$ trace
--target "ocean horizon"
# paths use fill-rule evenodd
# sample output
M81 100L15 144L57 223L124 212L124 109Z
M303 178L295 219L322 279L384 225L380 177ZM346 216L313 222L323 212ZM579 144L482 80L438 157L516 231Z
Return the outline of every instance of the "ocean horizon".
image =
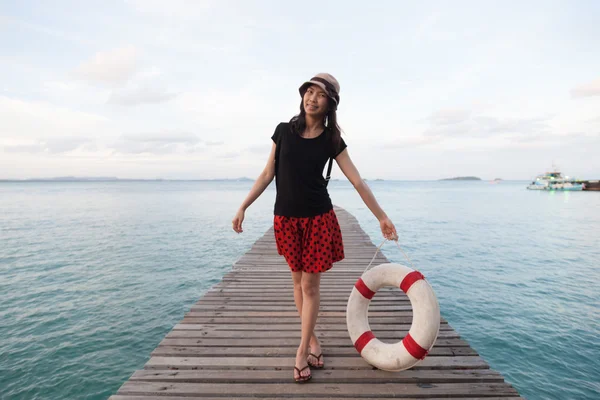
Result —
M10 183L11 182L99 182L117 182L121 181L126 182L153 182L157 181L174 182L200 182L223 181L256 181L256 179L247 177L231 178L192 178L188 179L166 178L129 178L107 177L52 177L50 178L34 178L12 179L0 179L0 182ZM430 182L454 180L485 181L490 181L497 179L508 182L526 182L531 180L523 179L502 179L498 178L490 179L485 179L481 178L475 179L462 179L458 178L422 179L400 179L364 178L365 181L407 182ZM331 181L345 181L345 179L335 178L331 178Z
M0 181L0 349L0 399L106 399L149 359L151 352L197 300L229 271L234 263L271 227L275 192L273 183L247 211L242 235L231 231L231 219L253 184L250 178L202 180ZM438 297L442 316L496 370L527 399L597 399L600 392L600 268L600 214L600 192L553 192L525 190L528 180L478 181L453 181L431 180L395 181L367 179L375 196L397 227L400 244L415 266L426 275ZM328 187L334 204L353 214L376 246L383 241L378 223L349 182L334 179ZM404 256L390 243L381 249L390 261L404 263Z

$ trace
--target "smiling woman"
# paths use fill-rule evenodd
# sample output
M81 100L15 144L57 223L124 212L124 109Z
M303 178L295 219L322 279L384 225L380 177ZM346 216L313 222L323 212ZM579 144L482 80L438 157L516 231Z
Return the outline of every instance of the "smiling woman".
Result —
M301 338L296 354L294 369L294 381L305 382L312 378L310 367L323 369L324 361L320 343L314 331L320 303L320 278L322 273L331 269L335 263L344 259L344 245L340 228L327 187L329 176L323 177L322 172L328 160L335 159L340 168L358 192L365 203L380 222L381 231L386 238L397 238L394 225L381 208L351 160L337 122L337 109L340 102L340 86L338 81L329 73L319 73L298 88L301 96L300 113L287 122L279 124L271 138L273 142L266 166L258 178L232 221L233 230L241 234L245 211L263 192L276 176L276 195L273 224L278 253L284 257L291 271L295 304L301 318Z

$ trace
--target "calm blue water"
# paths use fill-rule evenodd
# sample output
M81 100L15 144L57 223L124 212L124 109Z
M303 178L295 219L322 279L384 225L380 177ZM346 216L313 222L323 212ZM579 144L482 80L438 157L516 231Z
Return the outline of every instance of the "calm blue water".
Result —
M10 399L106 399L137 369L142 367L157 344L198 298L228 271L231 265L270 227L274 190L271 186L247 212L242 236L231 232L230 220L252 184L244 182L161 182L49 183L0 183L0 397ZM526 182L505 182L495 185L484 182L369 182L372 190L397 227L401 244L435 288L444 317L488 362L529 399L598 399L600 390L600 192L562 193L525 191ZM382 243L377 223L348 182L331 182L330 191L335 203L353 213L376 244ZM392 243L382 249L392 261L403 262L403 256Z

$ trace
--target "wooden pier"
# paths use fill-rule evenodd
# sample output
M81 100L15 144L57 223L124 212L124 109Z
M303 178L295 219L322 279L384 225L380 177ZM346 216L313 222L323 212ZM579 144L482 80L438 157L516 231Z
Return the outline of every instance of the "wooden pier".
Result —
M503 400L520 398L519 394L464 341L443 318L437 342L427 358L412 369L400 372L388 372L375 369L363 360L354 348L347 332L345 314L347 301L354 284L361 275L375 253L376 247L351 214L336 207L345 245L346 258L323 275L321 283L321 306L316 331L322 345L325 363L325 369L312 368L313 380L300 384L293 382L293 366L300 333L300 319L294 305L291 276L285 260L277 254L272 227L234 265L231 271L199 300L152 353L143 370L136 371L109 400L138 400L229 399L238 400L252 398L275 399L380 399L385 398L424 399L472 399ZM379 339L388 342L397 342L408 332L412 319L410 300L398 289L386 288L379 291L373 299L369 311L370 327ZM389 262L380 252L372 265Z

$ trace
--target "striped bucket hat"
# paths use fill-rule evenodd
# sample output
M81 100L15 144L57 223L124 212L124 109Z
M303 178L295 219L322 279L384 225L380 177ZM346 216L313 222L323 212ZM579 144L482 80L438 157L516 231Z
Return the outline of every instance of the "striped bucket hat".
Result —
M335 102L336 106L339 105L340 97L339 98L340 87L339 82L331 74L325 73L318 73L308 81L304 82L299 89L300 95L303 96L308 87L312 85L316 85L323 89L331 99Z

